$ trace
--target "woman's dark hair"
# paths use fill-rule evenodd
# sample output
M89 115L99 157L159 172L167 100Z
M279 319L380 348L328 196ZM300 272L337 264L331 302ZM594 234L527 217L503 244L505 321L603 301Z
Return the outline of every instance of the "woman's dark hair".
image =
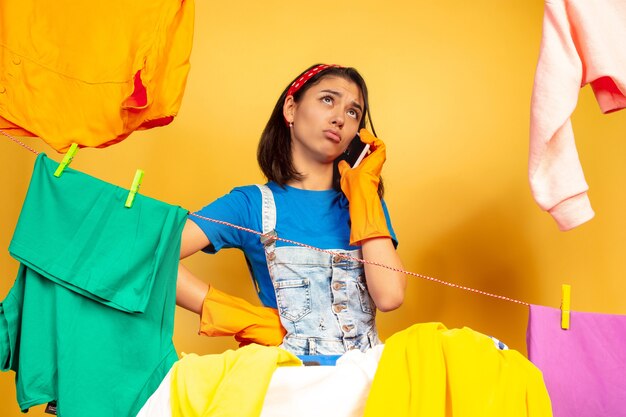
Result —
M257 158L260 168L269 181L273 181L282 187L289 181L302 179L302 174L296 170L293 164L291 150L291 137L290 130L283 115L283 107L292 80L282 92L262 133L257 152ZM293 96L295 102L297 103L308 89L320 82L323 78L331 76L339 77L355 83L362 93L364 102L363 116L360 122L359 129L366 127L366 120L369 124L369 128L374 135L376 134L369 110L368 91L364 80L357 70L351 67L329 67L310 78ZM336 163L334 164L333 188L341 192L340 178ZM378 195L382 198L384 191L383 183L381 178L378 191ZM320 64L315 64L294 78L294 82L308 71Z

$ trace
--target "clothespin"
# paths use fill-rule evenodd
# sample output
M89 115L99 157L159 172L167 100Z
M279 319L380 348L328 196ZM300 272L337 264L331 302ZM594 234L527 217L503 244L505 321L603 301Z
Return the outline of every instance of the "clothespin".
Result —
M54 174L55 177L60 177L65 169L70 164L78 149L78 144L74 143L73 143L70 148L65 155L62 161L57 168Z
M135 176L128 195L125 205L125 207L130 208L132 207L135 197L138 191L142 181L144 173L144 171L140 169L137 169Z
M570 327L570 308L571 290L571 286L567 284L562 284L561 317L561 328L564 330L568 330Z

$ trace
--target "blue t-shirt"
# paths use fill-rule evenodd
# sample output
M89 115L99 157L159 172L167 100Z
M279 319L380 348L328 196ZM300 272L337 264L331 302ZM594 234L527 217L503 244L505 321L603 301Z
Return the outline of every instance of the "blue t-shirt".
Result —
M273 192L276 208L276 232L279 237L323 249L331 250L336 249L350 250L358 248L349 244L350 229L348 205L348 201L342 193L334 190L312 191L286 186L282 188L273 181L266 184ZM237 248L243 251L250 265L260 299L265 306L276 308L276 302L274 290L266 263L264 249L259 235L195 217L191 215L189 219L195 222L203 231L211 243L204 251L210 253L215 253L223 248ZM262 197L259 188L253 185L234 188L231 192L196 212L200 216L222 221L257 231L262 233ZM383 208L394 244L397 242L390 220L386 205L383 200ZM294 245L278 240L276 246L287 246Z

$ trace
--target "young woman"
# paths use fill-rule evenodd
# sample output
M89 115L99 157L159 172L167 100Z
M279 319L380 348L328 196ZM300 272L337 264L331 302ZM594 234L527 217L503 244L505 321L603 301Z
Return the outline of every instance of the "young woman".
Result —
M197 215L230 223L263 232L263 237L191 215L183 232L181 258L202 250L213 254L223 248L239 248L244 252L260 298L265 306L277 309L286 334L282 340L282 347L296 354L339 354L354 348L364 350L380 343L375 324L376 309L390 312L403 303L406 281L404 274L367 263L362 264L344 255L401 269L402 265L395 249L395 236L382 195L380 174L385 158L385 144L365 129L367 119L373 133L366 83L355 69L331 65L314 65L301 74L283 91L263 132L258 149L258 162L269 183L239 187L200 210ZM180 266L177 290L177 304L200 314L210 292L208 285ZM345 162L335 162L359 132L362 141L370 144L371 153L354 169ZM304 247L271 238L274 234L281 238L303 243L312 247ZM314 248L332 251L332 255Z

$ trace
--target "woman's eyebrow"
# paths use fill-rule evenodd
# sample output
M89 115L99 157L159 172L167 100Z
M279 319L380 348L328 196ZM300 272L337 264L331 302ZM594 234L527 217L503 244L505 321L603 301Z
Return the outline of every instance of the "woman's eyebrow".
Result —
M322 93L326 93L335 96L341 97L344 95L340 92L335 90L327 89L325 89L320 91ZM355 106L361 112L363 111L362 108L361 104L354 100L352 102L353 106Z

